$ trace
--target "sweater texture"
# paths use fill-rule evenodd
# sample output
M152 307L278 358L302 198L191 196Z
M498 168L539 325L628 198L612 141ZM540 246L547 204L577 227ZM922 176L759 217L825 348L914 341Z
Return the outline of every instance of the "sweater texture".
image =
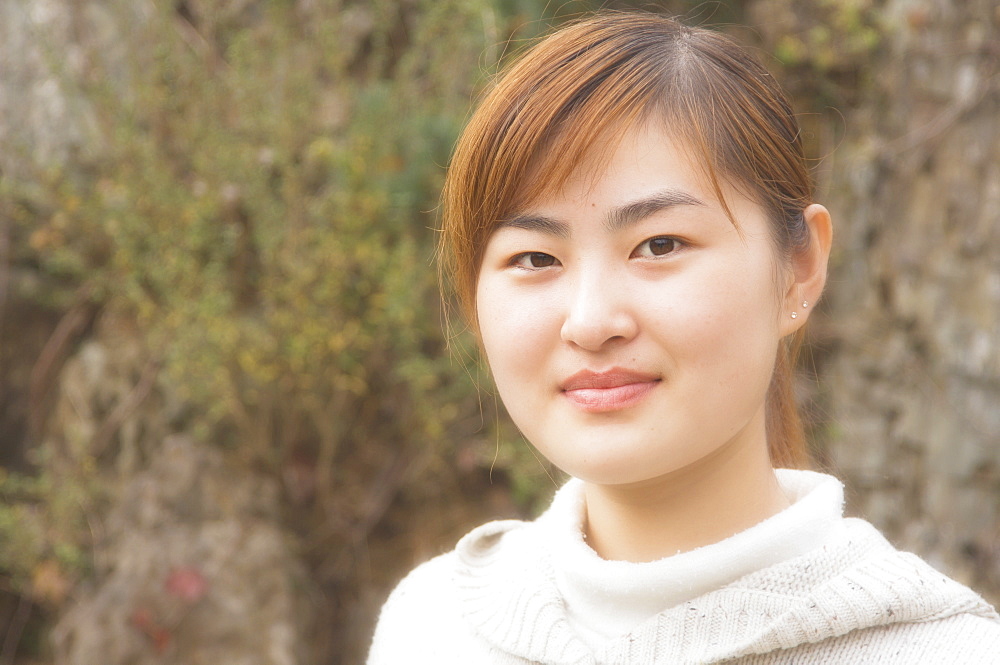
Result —
M867 522L842 517L843 489L836 479L816 472L780 470L777 477L792 506L769 519L718 543L646 564L603 560L587 546L583 536L583 484L572 480L558 492L547 512L533 522L501 521L478 527L461 540L455 550L418 567L396 588L383 608L369 656L369 665L410 664L469 664L636 665L734 662L760 664L795 663L1000 663L1000 617L980 596L935 570L914 555L897 551Z

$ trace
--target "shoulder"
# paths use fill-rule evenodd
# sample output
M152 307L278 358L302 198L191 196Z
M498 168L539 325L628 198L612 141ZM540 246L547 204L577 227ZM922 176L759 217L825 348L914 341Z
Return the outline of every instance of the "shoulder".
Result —
M391 593L381 610L369 653L367 665L393 665L406 662L415 665L461 662L463 652L467 652L471 638L464 626L453 582L456 555L453 551L420 565L405 577Z
M939 619L895 625L888 630L883 642L884 659L880 662L899 663L913 663L1000 664L1000 620L966 612Z
M759 655L745 660L746 665L817 665L834 662L847 665L855 663L880 663L886 665L937 665L941 663L960 665L1000 665L1000 623L983 617L970 615L957 615L943 619L925 622L907 622L875 627L854 631L848 634L814 643L807 643L795 648Z
M753 631L752 639L736 654L746 657L745 663L777 664L862 663L918 664L933 663L1000 663L1000 618L989 604L971 590L944 575L913 554L896 550L871 525L860 520L846 519L834 538L821 549L750 575L718 594L732 606L730 594L739 607L757 608L763 618L761 629Z
M410 661L408 654L424 652L435 645L430 628L442 629L449 625L452 631L459 618L450 583L450 571L453 567L454 553L449 553L420 565L405 577L392 592L381 609L368 660L369 665L376 665ZM437 626L428 625L433 621Z
M838 662L874 662L900 664L960 663L1000 665L1000 618L992 607L974 591L945 575L914 554L897 550L882 537L873 526L861 520L847 519L844 533L848 565L824 590L852 600L851 611L869 613L871 625L850 632L815 647Z
M402 580L391 593L383 607L380 617L380 621L400 615L406 615L408 610L420 610L423 614L427 610L447 606L454 600L451 592L454 566L456 555L453 551L419 565Z
M852 599L880 617L879 624L905 624L940 626L941 621L955 617L976 620L949 622L948 626L979 625L995 631L1000 627L1000 618L992 607L977 593L941 572L913 553L897 550L871 525L859 519L846 519L840 551L843 556L840 571L826 584L821 587L823 591L836 591Z
M391 593L381 610L369 654L368 665L384 665L404 662L414 664L433 664L474 661L477 654L482 654L484 647L475 636L464 616L463 598L467 593L466 573L470 553L478 557L494 555L505 534L519 531L527 523L516 521L500 521L482 525L465 536L454 550L423 563L408 574Z

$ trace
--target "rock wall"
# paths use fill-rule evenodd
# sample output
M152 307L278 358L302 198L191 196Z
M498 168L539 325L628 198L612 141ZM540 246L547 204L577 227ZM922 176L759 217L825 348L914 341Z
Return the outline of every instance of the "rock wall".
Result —
M831 196L841 221L830 310L841 344L825 376L835 419L840 428L830 447L835 461L850 476L859 507L908 547L916 549L965 580L1000 592L1000 76L1000 11L988 0L973 2L890 3L885 12L895 27L875 74L878 82L854 138L839 151Z
M71 595L52 634L55 662L66 665L135 665L161 663L213 663L293 665L315 661L308 644L312 621L306 572L296 556L292 538L282 527L280 492L274 480L245 467L238 453L196 443L184 430L183 405L169 399L169 387L159 380L143 349L125 328L104 316L93 335L63 369L50 434L43 447L48 472L68 489L89 486L91 503L81 506L91 531L93 569ZM101 435L112 426L113 436Z
M76 94L85 80L82 75L90 58L110 60L121 55L115 47L117 32L122 28L113 22L106 8L99 2L66 3L62 0L10 0L0 4L0 148L0 169L5 177L27 180L34 170L64 165L70 155L95 149L95 121L82 95Z
M262 663L288 665L312 662L302 628L309 625L308 609L304 603L304 574L290 554L289 542L276 521L276 489L269 483L230 466L216 453L181 436L166 439L149 468L130 479L104 523L106 537L97 545L96 558L102 564L93 583L66 612L53 631L55 661L66 665L167 663L255 665Z
M847 483L853 508L879 525L898 545L918 552L940 567L1000 601L1000 74L1000 11L991 0L966 2L893 0L885 3L852 3L843 6L866 8L879 35L864 59L839 70L859 83L855 98L841 98L843 138L829 138L821 148L823 197L835 218L835 247L826 301L816 323L825 456ZM836 20L821 25L815 20L833 5L819 1L805 3L757 2L771 20L758 22L772 46L788 35L816 35L819 29L837 30Z

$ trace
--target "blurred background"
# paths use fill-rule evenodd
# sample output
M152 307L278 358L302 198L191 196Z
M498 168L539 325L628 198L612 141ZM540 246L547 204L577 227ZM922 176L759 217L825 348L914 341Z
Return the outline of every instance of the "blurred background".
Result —
M528 0L3 0L0 4L0 665L186 663L351 665L363 662L378 609L392 586L416 563L450 548L461 534L487 518L534 516L559 482L507 422L468 336L458 324L448 347L433 261L437 199L451 147L478 94L505 59L553 25L598 6L666 11L731 33L757 51L795 100L823 200L836 216L836 246L828 294L814 320L800 385L817 465L846 480L851 510L997 603L1000 595L1000 10L992 0L765 0L643 3Z

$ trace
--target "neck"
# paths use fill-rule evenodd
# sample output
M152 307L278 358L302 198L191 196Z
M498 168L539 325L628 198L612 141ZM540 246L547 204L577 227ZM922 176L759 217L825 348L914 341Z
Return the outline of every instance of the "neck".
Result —
M588 483L585 487L587 514L585 529L589 545L604 559L637 562L653 561L720 541L763 521L790 505L781 490L769 461L762 422L758 436L739 436L708 456L676 472L642 483L631 485L597 485Z

